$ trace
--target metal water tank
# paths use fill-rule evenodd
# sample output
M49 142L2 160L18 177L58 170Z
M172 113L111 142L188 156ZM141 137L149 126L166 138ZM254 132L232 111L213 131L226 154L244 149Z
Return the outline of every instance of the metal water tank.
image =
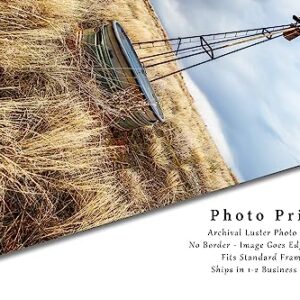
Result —
M164 116L158 99L148 78L145 70L128 36L123 28L117 21L113 21L97 29L89 29L83 31L83 38L84 48L94 62L93 71L96 76L96 79L102 87L112 92L118 92L134 86L143 97L146 105L133 110L125 116L122 116L117 122L120 127L128 130L146 126L150 126L158 122L164 122Z

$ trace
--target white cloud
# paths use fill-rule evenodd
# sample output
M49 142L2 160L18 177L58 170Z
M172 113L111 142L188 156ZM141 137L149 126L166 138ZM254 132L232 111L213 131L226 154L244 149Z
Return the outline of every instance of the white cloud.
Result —
M242 176L239 172L238 168L237 168L230 148L223 133L222 127L219 119L209 102L207 98L204 94L187 73L184 73L184 78L190 92L195 102L195 106L198 112L201 116L208 128L210 133L218 148L226 163L231 166L234 172L241 182L243 180Z
M300 159L300 120L299 116L300 112L299 96L300 92L299 78L300 70L300 39L290 43L281 39L239 53L189 71L191 78L187 78L193 97L199 99L198 107L223 155L232 168L240 171L244 178L251 179L288 168ZM170 36L174 37L264 26L292 23L292 14L298 14L299 0L225 0L221 1L203 0L152 0ZM198 62L200 58L195 57L190 60L182 63L185 67ZM204 89L208 99L203 94L201 89Z

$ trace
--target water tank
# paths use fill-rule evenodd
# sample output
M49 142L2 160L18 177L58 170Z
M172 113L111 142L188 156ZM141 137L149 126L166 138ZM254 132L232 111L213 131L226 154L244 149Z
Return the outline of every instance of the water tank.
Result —
M128 89L135 86L144 99L146 105L133 110L125 116L120 117L117 121L118 126L124 129L133 129L145 126L150 126L158 122L164 122L164 116L158 99L148 78L145 70L139 59L137 54L128 36L122 26L117 21L113 21L97 29L92 29L84 30L82 35L83 39L84 48L93 61L93 71L100 86L112 92L116 92Z

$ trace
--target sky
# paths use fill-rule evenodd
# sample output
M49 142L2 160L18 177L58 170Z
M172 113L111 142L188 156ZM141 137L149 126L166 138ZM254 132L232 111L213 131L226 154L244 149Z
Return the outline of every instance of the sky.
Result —
M300 72L300 38L288 43L283 37L264 44L200 66L185 72L184 76L190 91L196 102L196 107L206 123L223 157L241 181L248 181L300 165L300 86L299 82ZM168 33L169 37L178 37L285 24L292 23L292 16L296 14L300 15L300 6L298 0L225 0L221 1L213 0L151 0L157 14ZM192 62L200 61L194 58ZM191 61L185 64L191 65Z

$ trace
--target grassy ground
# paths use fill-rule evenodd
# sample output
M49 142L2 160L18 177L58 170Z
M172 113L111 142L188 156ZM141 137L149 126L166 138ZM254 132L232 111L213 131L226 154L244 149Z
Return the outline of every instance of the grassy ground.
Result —
M23 0L0 0L0 197L0 252L5 253L60 236L84 230L202 194L236 184L236 180L223 161L204 124L194 108L192 99L180 75L166 79L155 85L167 119L166 123L152 128L145 128L126 133L116 132L113 121L123 108L135 105L136 99L127 91L114 95L98 88L91 74L89 66L81 52L76 33L79 26L85 28L99 25L109 19L118 19L124 26L133 40L160 38L165 34L149 3L141 0L117 0L113 1L95 0ZM175 69L176 64L156 70L156 74Z

